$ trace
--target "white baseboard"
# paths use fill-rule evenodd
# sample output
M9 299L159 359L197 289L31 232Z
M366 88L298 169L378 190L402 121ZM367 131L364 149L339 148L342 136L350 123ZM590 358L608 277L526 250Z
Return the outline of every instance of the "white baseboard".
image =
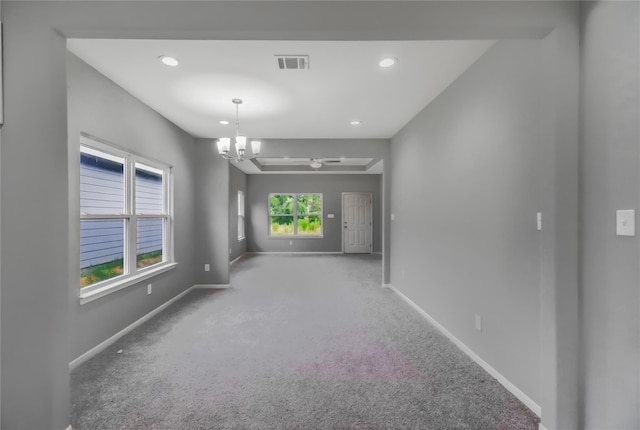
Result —
M302 254L309 255L341 255L344 253L339 251L335 252L308 252L304 251L296 252L291 251L289 252L251 252L247 254L266 255L298 255Z
M230 262L229 264L232 265L238 261L246 255L247 254L246 252L242 254L231 261Z
M533 412L539 417L541 416L541 407L500 373L480 357L466 345L440 324L420 307L391 284L383 284L383 287L389 288L407 303L419 312L423 316L443 334L447 337L473 360L523 403ZM545 430L543 426L539 426L540 430Z
M547 430L545 426L544 426L540 423L539 422L538 429L539 430Z
M70 362L69 365L69 370L72 371L86 361L95 356L117 341L119 339L133 330L159 313L170 305L184 296L196 286L187 289L145 315L130 325L121 330L112 336Z
M231 286L230 282L229 284L196 284L191 288L198 289L227 289L231 287Z

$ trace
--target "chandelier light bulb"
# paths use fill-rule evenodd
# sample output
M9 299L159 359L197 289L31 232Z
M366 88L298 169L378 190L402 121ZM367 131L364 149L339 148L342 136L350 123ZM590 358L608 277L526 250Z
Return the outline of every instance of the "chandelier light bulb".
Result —
M235 138L235 142L236 150L240 150L244 151L246 148L246 140L247 140L246 136L238 136Z
M260 154L261 146L261 141L257 140L252 140L251 143L252 151L254 155L258 155Z
M219 138L217 143L219 154L229 153L230 149L230 138Z

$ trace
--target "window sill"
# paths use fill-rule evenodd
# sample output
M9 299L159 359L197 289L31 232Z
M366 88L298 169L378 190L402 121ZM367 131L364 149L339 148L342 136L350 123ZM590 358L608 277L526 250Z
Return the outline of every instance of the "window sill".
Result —
M177 266L178 263L168 263L140 272L133 276L127 277L123 279L109 283L109 284L88 292L81 292L79 296L80 300L80 306L130 286L137 283L173 269Z
M325 237L322 235L317 235L313 236L309 235L310 236L269 236L268 239L279 240L296 240L303 239L301 240L318 239L322 239Z

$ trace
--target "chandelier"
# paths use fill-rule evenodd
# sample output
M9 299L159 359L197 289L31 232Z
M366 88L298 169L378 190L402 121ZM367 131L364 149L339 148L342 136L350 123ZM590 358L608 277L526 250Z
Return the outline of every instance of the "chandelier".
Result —
M240 135L239 126L238 111L239 105L244 102L240 99L236 98L231 101L236 105L236 119L235 123L236 127L236 136L234 140L236 155L231 154L231 138L227 137L218 138L217 145L219 155L225 159L230 160L234 160L237 162L241 162L245 160L256 158L260 153L261 141L252 139L251 144L252 155L246 155L246 149L247 137Z

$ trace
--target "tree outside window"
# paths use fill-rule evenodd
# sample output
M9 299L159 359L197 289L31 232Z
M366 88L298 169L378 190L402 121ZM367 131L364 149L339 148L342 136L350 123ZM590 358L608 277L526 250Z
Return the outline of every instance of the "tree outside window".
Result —
M290 193L284 194L274 193L269 195L269 204L270 226L269 233L271 237L289 237L293 236L322 237L322 194L318 193Z

